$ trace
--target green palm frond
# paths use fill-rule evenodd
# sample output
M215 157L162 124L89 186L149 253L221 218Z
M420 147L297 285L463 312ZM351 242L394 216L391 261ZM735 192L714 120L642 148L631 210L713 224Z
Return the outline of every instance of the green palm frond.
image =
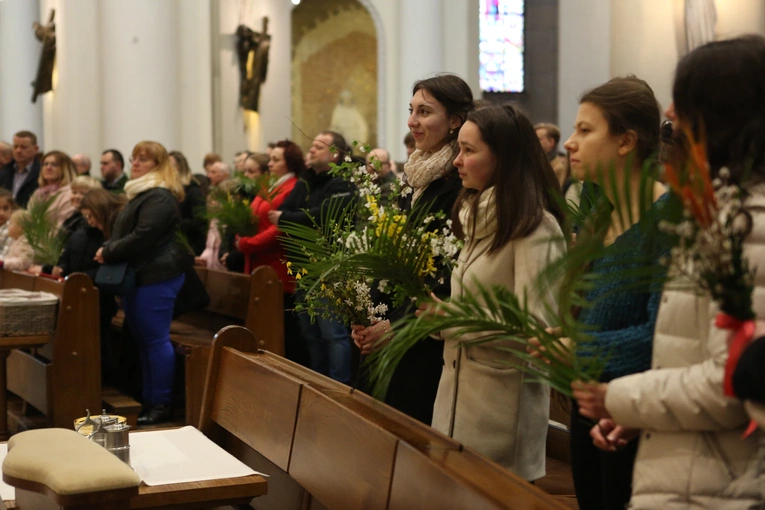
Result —
M647 164L637 179L630 175L619 179L613 166L609 169L608 180L604 169L598 173L601 184L609 182L603 189L602 196L584 200L579 204L563 204L568 214L563 236L547 239L543 243L560 243L570 239L571 230L577 230L576 240L562 257L551 262L537 277L534 285L522 299L506 288L477 285L478 290L475 294L463 293L463 297L444 306L440 314L405 318L394 324L392 340L370 356L368 362L375 393L384 396L393 373L406 352L424 338L448 330L461 346L480 344L498 351L497 358L513 367L530 373L565 395L571 395L571 382L578 379L597 380L611 354L588 347L594 327L578 322L578 310L593 306L617 292L633 291L642 292L665 281L666 269L657 265L654 253L633 253L630 246L605 245L603 240L611 227L624 230L636 222L646 235L662 244L666 237L658 230L656 214L666 214L665 208L659 213L652 208L653 172ZM612 291L602 292L596 301L587 298L589 293L604 283L615 279L622 283ZM527 304L531 298L541 303L546 317L554 317L554 321L544 321L529 312ZM525 350L530 337L537 337L543 349L539 350L540 358L533 357ZM559 338L568 338L588 355L577 356ZM560 337L547 333L546 326L559 326ZM551 302L544 296L553 288L555 301ZM592 266L597 263L600 272L592 272Z
M56 266L66 240L65 232L57 228L55 220L52 215L50 208L57 195L53 195L46 199L36 199L30 201L27 210L28 214L22 217L21 224L24 236L34 252L33 260L35 264Z
M210 195L212 202L208 208L206 214L208 220L216 220L219 228L224 237L232 237L236 235L246 237L254 235L257 231L258 218L252 214L252 210L250 206L250 200L235 192L231 193L221 188L216 188L210 191Z

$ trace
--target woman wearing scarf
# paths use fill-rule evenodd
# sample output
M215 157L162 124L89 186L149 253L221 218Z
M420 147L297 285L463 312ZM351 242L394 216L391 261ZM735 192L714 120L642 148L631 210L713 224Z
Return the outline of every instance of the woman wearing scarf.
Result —
M124 187L129 202L115 220L112 236L96 254L96 261L103 263L127 263L136 273L136 287L127 293L122 300L126 320L139 348L143 377L143 409L138 419L139 425L151 425L172 419L171 404L175 362L175 355L170 340L170 329L176 297L184 282L188 259L176 242L180 221L179 203L185 196L178 172L171 167L166 149L158 142L142 141L134 147L131 162L131 179Z
M55 222L56 229L60 227L66 219L70 217L75 211L75 207L71 202L72 193L70 184L77 174L73 163L68 155L60 151L50 151L44 155L38 180L39 187L32 195L30 202L51 200L48 210L52 222Z
M258 218L258 231L254 236L238 238L237 249L245 255L245 273L249 274L258 266L268 265L273 268L281 281L284 295L285 355L288 359L305 364L307 357L294 311L294 279L287 274L287 268L283 261L287 257L277 237L281 234L268 218L269 211L277 210L291 192L305 168L304 158L301 149L293 142L286 140L277 143L270 156L267 172L275 181L255 197L251 204L254 217Z
M458 152L457 137L469 113L474 107L472 92L464 80L455 75L443 74L415 82L409 108L408 126L414 137L416 148L404 166L406 181L413 191L401 199L402 209L408 211L426 207L432 215L440 211L449 217L462 187L458 172L453 162ZM431 423L435 398L442 370L443 342L426 337L405 355L392 378L385 400L387 404L427 424ZM352 325L352 338L364 356L369 353L391 332L391 324L410 311L406 307L389 313L389 319L368 327ZM430 283L440 297L449 297L449 274L443 271L439 277ZM441 229L443 225L433 222L434 228ZM437 284L441 278L445 283Z

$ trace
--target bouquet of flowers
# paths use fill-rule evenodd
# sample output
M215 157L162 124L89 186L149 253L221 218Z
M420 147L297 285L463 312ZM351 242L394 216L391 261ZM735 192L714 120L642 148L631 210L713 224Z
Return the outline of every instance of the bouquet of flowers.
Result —
M754 272L743 253L744 241L752 227L751 216L744 210L741 189L736 185L729 183L730 173L727 168L721 168L716 179L711 179L704 141L696 142L690 132L686 132L688 162L682 166L666 165L667 183L683 205L683 218L677 223L662 222L658 227L677 237L678 243L667 262L671 277L688 281L699 290L709 295L718 305L721 311L716 318L716 325L722 329L732 330L734 334L730 347L723 384L724 394L734 396L732 376L738 360L753 336L755 328L752 301L754 286Z
M282 241L293 256L288 268L295 274L298 289L304 292L303 307L310 313L340 318L347 323L367 325L380 321L389 307L384 303L373 303L370 294L375 288L388 297L393 306L399 306L409 299L429 296L431 289L427 281L437 277L439 268L454 263L461 244L451 232L446 221L444 227L436 227L435 220L446 220L441 215L431 214L424 210L413 213L400 210L393 198L412 191L400 183L392 187L389 196L385 196L363 164L346 157L342 164L333 166L330 172L355 184L359 194L358 199L349 207L332 204L323 211L324 216L311 227L294 224L280 226L287 236ZM362 153L369 147L361 146Z

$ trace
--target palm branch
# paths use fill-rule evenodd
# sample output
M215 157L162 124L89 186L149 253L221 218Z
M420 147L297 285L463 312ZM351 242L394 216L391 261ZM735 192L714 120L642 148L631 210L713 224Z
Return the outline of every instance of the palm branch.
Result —
M659 285L665 280L665 271L647 254L631 253L629 247L606 246L603 241L608 231L615 223L623 228L642 217L651 207L653 177L647 166L641 173L637 191L633 179L628 175L620 181L613 166L608 170L611 183L606 197L578 204L564 203L567 218L563 237L548 238L544 243L558 243L571 238L572 231L577 230L576 241L561 258L553 261L537 276L535 285L522 300L504 287L487 288L479 285L476 294L464 293L463 298L451 302L436 314L405 318L394 324L392 340L367 358L375 395L384 395L393 373L406 352L422 339L448 329L452 330L452 336L480 337L458 342L461 346L479 343L513 355L512 367L531 373L565 395L571 395L571 383L577 379L597 380L611 353L586 348L591 339L592 329L579 322L577 310L596 305L586 297L594 288L602 283L602 276L592 271L594 262L606 267L610 279L616 277L624 283L612 292L622 292L629 289L642 290L651 285ZM527 304L530 297L540 301L547 317L554 317L553 321L543 321L530 312ZM648 236L660 236L656 220L647 218L639 224ZM543 348L538 350L540 357L536 358L527 353L527 340L535 336ZM576 356L559 338L569 338L588 356ZM617 254L621 255L621 262L609 268L607 260ZM544 299L546 290L555 289L555 303ZM561 337L546 332L546 326L559 326ZM605 182L605 170L598 170L598 181ZM604 292L599 299L608 299L610 293Z
M34 252L33 260L35 264L56 266L66 240L66 235L64 231L57 228L50 208L57 195L53 195L48 198L31 200L28 206L27 215L22 217L21 224L24 236Z

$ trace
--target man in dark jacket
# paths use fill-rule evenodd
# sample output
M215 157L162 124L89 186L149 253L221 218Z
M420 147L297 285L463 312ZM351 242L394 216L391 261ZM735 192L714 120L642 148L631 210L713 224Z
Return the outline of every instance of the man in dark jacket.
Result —
M321 225L323 214L331 203L339 200L344 204L351 203L355 194L354 184L329 174L330 163L339 163L351 151L342 135L331 131L323 131L315 137L308 155L308 168L304 178L299 181L278 210L269 212L269 220L276 226L288 222L310 225L315 221ZM344 383L349 383L351 379L351 340L346 326L336 321L318 318L312 323L307 313L301 313L299 317L302 334L308 344L311 369ZM329 149L333 146L337 148L334 153Z
M36 135L28 131L20 131L13 136L13 161L4 166L0 171L0 186L12 192L14 200L20 207L25 208L32 194L38 187L38 181L40 170L40 163L36 157L39 150Z

